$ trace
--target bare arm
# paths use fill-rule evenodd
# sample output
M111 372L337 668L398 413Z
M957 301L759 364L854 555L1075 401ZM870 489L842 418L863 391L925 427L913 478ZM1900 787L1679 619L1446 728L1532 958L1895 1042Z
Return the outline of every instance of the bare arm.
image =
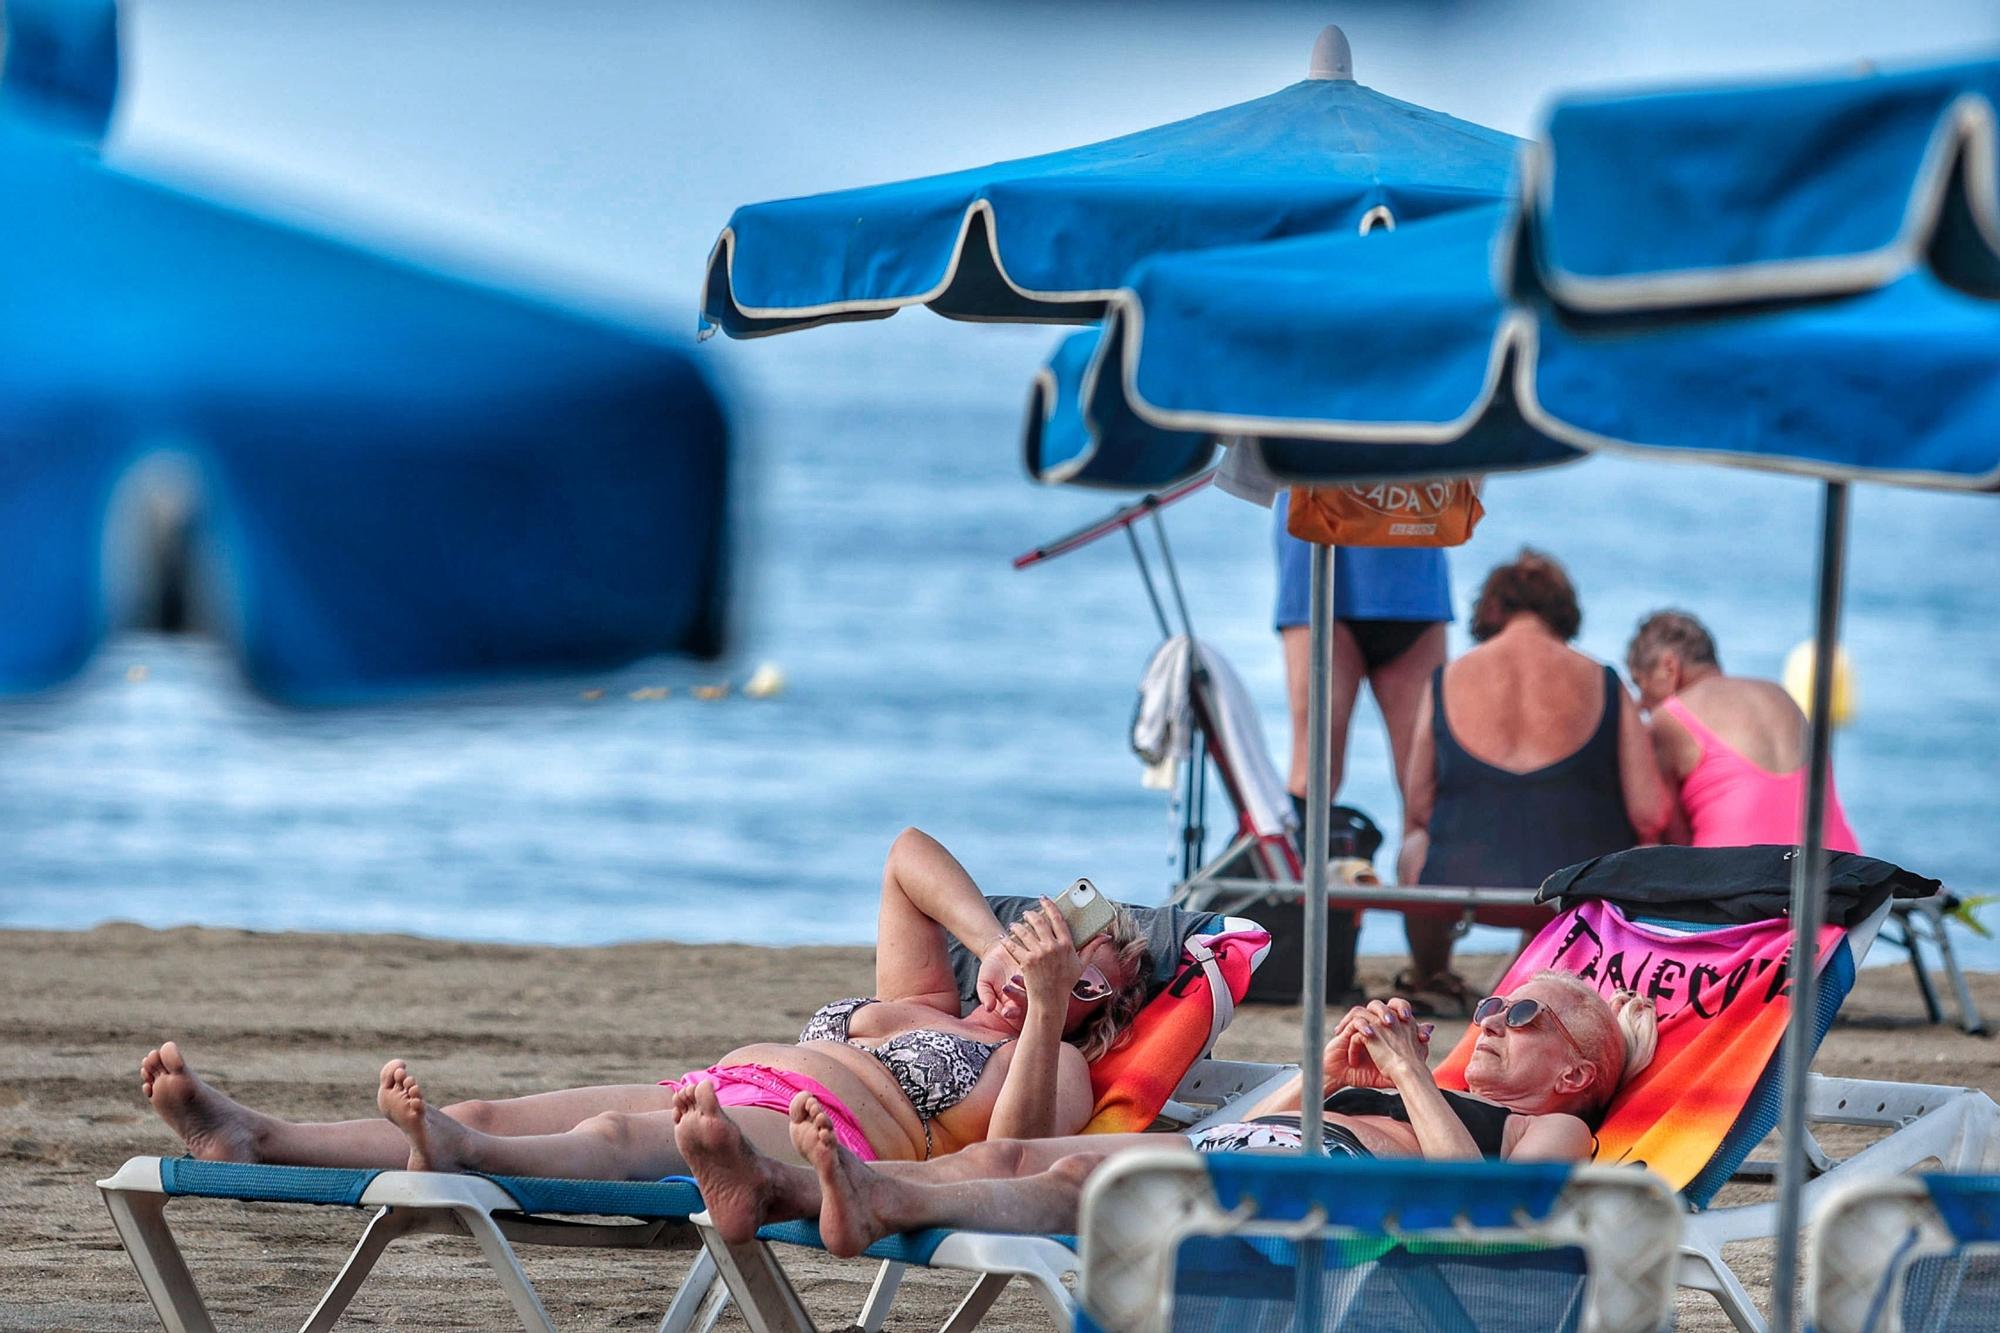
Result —
M1422 1055L1415 1024L1399 1015L1378 1013L1359 1028L1367 1050L1400 1094L1422 1156L1428 1160L1478 1160L1482 1155L1476 1142L1446 1101Z
M1397 881L1405 886L1417 883L1428 855L1428 824L1434 810L1436 791L1436 764L1433 692L1427 689L1422 694L1413 725L1403 796L1404 810L1403 840L1397 863Z
M1641 844L1657 843L1668 826L1671 813L1676 803L1662 775L1652 736L1639 714L1631 695L1621 686L1619 690L1619 759L1622 791L1628 818Z
M1357 1044L1359 1025L1371 1016L1372 1006L1359 1006L1350 1009L1328 1039L1323 1052L1321 1098L1346 1087L1387 1088L1393 1084ZM1302 1079L1295 1075L1245 1112L1241 1117L1245 1122L1266 1115L1302 1112ZM1433 1024L1416 1021L1408 1001L1398 997L1378 1004L1414 1026L1419 1057L1427 1063Z
M1011 1049L1012 1054L1004 1073L1001 1091L989 1124L987 1138L1026 1139L1065 1137L1079 1133L1088 1121L1093 1103L1088 1065L1079 1049L1062 1042L1059 1016L1053 1036L1038 1031L1032 1021Z
M958 861L936 840L914 828L904 830L893 843L884 871L878 918L876 989L878 998L918 1002L955 1017L961 1012L956 982L950 964L945 931L949 931L977 953L990 949L1002 936L1002 929L973 880Z
M1503 1157L1508 1160L1531 1161L1579 1161L1589 1158L1593 1149L1593 1139L1588 1127L1575 1116L1560 1113L1534 1116L1515 1116L1509 1124L1522 1123L1519 1134L1510 1134L1511 1142L1504 1147Z
M1668 794L1669 820L1661 840L1666 843L1689 845L1692 841L1691 829L1678 795L1686 771L1681 754L1684 731L1671 715L1656 708L1645 723L1657 765Z
M1074 1134L1087 1121L1091 1104L1089 1070L1081 1052L1063 1040L1070 990L1081 973L1082 961L1071 942L1067 925L1046 898L1039 909L1028 913L1009 933L1008 946L1019 959L1029 1007L1019 1036L1011 1045L987 1133L988 1138L1043 1138Z

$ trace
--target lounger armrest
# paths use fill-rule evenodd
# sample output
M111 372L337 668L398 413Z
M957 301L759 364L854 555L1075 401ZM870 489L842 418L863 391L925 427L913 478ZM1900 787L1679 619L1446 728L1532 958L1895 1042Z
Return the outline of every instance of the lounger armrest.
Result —
M1203 1109L1205 1113L1186 1127L1194 1129L1241 1118L1248 1108L1265 1099L1298 1074L1298 1066L1261 1063L1210 1060L1197 1063L1177 1090L1173 1100Z
M1985 1096L1977 1090L1965 1087L1830 1077L1811 1073L1808 1078L1808 1121L1817 1124L1834 1124L1893 1129L1902 1127L1957 1098Z

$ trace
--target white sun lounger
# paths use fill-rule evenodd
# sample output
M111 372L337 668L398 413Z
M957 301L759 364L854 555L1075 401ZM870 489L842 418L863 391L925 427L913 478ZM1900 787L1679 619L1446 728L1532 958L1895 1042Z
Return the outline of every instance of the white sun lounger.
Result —
M692 1181L618 1182L214 1163L185 1158L140 1157L129 1160L110 1178L97 1182L122 1242L164 1327L174 1333L209 1333L215 1326L166 1219L167 1204L179 1197L340 1206L376 1210L350 1257L301 1327L312 1332L333 1327L388 1245L405 1234L436 1233L468 1235L476 1242L527 1330L555 1328L513 1250L515 1244L632 1248L689 1249L697 1245L686 1219L702 1205ZM713 1267L705 1251L700 1253L660 1326L663 1333L685 1333L712 1320L722 1303L711 1296Z
M1813 1141L1807 1150L1821 1176L1805 1186L1808 1205L1848 1180L1890 1177L1931 1164L1962 1171L2000 1161L2000 1107L1976 1089L1809 1076L1809 1084L1808 1123L1872 1126L1893 1131L1854 1157L1836 1163ZM1763 1333L1766 1322L1722 1254L1724 1244L1772 1236L1776 1220L1774 1204L1714 1208L1706 1206L1722 1185L1742 1174L1759 1174L1747 1156L1776 1124L1780 1054L1774 1052L1770 1066L1708 1166L1681 1194L1687 1214L1679 1241L1678 1284L1711 1294L1743 1333ZM931 1266L970 1268L975 1257L994 1266L946 1327L954 1333L973 1327L1009 1279L1029 1277L1051 1311L1072 1311L1081 1268L1070 1239L980 1234L976 1246L968 1233L928 1233L899 1262L930 1246ZM769 1245L817 1243L809 1228L773 1229L752 1246L726 1247L701 1214L693 1219L751 1327L798 1333L812 1328ZM1889 908L1888 904L1849 931L1823 971L1815 1044L1823 1036L1853 982L1855 956L1865 953ZM1272 1085L1296 1072L1292 1067L1240 1066L1235 1091L1245 1094L1253 1077ZM871 1333L881 1327L875 1291L858 1322ZM1214 1123L1245 1103L1239 1094L1205 1119ZM896 1276L885 1269L876 1290ZM943 1236L967 1238L946 1247ZM886 1245L877 1257L892 1258Z
M1932 1330L1988 1329L2000 1323L2000 1176L1933 1174L1854 1182L1830 1194L1812 1216L1812 1239L1807 1255L1806 1318L1813 1333L1928 1333Z

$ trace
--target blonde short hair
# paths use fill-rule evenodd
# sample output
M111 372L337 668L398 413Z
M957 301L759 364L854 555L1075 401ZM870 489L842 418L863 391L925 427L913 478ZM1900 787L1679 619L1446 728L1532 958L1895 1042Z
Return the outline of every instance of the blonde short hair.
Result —
M1573 973L1544 969L1528 979L1559 990L1573 1002L1565 1007L1563 1022L1593 1071L1592 1083L1586 1095L1591 1110L1602 1110L1620 1089L1651 1062L1657 1050L1658 1023L1653 1001L1630 990L1621 990L1607 1000L1591 983Z

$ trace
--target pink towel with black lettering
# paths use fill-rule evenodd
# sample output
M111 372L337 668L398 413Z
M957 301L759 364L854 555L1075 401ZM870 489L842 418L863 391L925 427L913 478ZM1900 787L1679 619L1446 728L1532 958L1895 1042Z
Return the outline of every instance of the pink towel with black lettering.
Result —
M1597 1163L1643 1163L1678 1189L1693 1179L1714 1155L1779 1046L1790 1012L1789 953L1793 934L1788 920L1771 920L1688 935L1631 921L1612 903L1594 899L1564 913L1542 931L1509 970L1498 991L1504 995L1542 969L1571 972L1591 982L1606 996L1626 988L1654 998L1660 1022L1659 1043L1654 1061L1614 1098L1598 1130ZM1464 1089L1463 1071L1477 1033L1471 1030L1438 1069L1439 1086ZM1817 965L1821 967L1844 933L1835 925L1820 931Z

